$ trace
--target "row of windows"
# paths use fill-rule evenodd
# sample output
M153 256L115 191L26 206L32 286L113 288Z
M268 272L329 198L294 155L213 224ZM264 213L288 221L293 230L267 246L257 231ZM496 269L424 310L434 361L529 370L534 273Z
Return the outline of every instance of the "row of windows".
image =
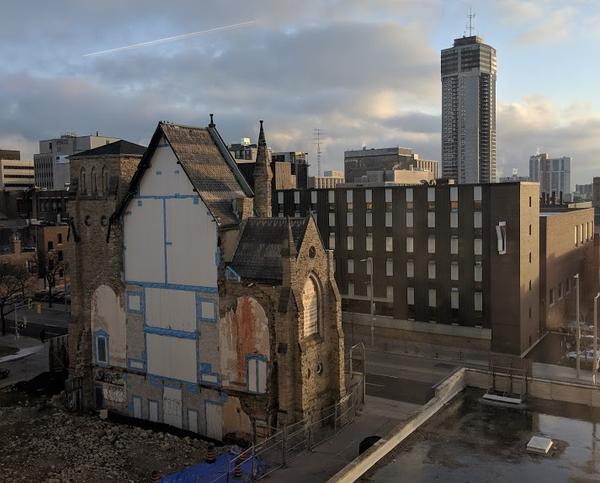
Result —
M473 186L473 200L476 202L482 202L482 186ZM427 188L427 202L435 202L436 198L436 188ZM405 188L405 200L410 203L414 202L414 192L413 188ZM458 187L450 187L450 202L458 202ZM353 203L354 193L353 189L346 189L346 203ZM365 203L372 203L372 189L364 189ZM392 189L385 189L385 203L392 203ZM328 202L332 204L335 203L335 190L328 190ZM317 204L317 191L313 190L311 193L311 204ZM284 191L278 191L278 204L284 204ZM300 204L300 191L294 191L294 204Z
M574 227L574 245L577 246L591 240L593 237L594 231L593 222L587 222L585 223L579 224Z
M450 279L454 281L459 281L459 263L453 260L450 264ZM476 261L474 265L474 281L481 282L483 277L483 273L482 262ZM428 260L428 278L432 280L436 279L436 261L432 260ZM414 264L414 260L407 260L406 265L406 277L410 278L414 278L415 274ZM386 276L394 276L393 261L390 257L386 261ZM347 259L347 274L355 274L355 259ZM366 274L371 275L371 264L366 261Z
M459 288L453 287L450 293L451 307L453 309L460 309L460 297L458 289ZM473 293L473 306L475 311L480 312L483 310L483 299L482 292L477 291ZM437 289L431 288L428 291L428 306L431 308L437 308ZM415 306L415 291L414 287L407 287L406 292L407 306ZM386 291L386 300L393 301L393 286L387 286ZM347 297L354 297L354 284L349 281ZM371 297L372 288L370 284L367 284L367 297Z
M571 289L570 277L568 277L564 283L560 281L557 287L550 288L549 293L549 304L551 305L555 303L556 301L561 299L569 293Z
M429 235L427 242L427 253L431 254L435 254L436 250L436 239L434 235ZM458 255L458 247L459 245L457 236L452 236L450 240L450 254L454 255ZM474 244L474 255L482 255L483 240L480 238L476 238L473 240ZM409 235L406 239L406 253L414 253L414 238ZM372 234L366 234L365 241L366 251L373 251L373 238ZM346 236L346 247L348 251L354 250L354 236ZM393 238L390 236L386 236L386 252L393 252ZM329 249L335 249L335 238L334 234L330 234L330 238Z
M97 172L95 167L91 168L90 178L91 184L90 188L89 193L93 195L103 194L107 194L108 190L108 170L104 167L102 167L101 174L101 190L99 193L98 187ZM82 167L80 172L79 181L79 185L78 189L81 194L88 194L88 187L85 168Z

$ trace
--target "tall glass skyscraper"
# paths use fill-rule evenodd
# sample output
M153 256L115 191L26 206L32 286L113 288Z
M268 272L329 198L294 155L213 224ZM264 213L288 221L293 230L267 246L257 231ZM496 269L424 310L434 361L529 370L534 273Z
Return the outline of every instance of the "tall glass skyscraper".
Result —
M455 39L453 47L441 51L442 111L442 177L453 179L460 183L487 183L496 181L496 50L482 41L477 35Z

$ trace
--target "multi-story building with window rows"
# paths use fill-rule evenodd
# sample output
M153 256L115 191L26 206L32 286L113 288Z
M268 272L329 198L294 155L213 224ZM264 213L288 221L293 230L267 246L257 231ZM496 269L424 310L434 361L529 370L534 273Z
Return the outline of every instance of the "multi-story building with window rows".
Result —
M414 186L392 185L367 186L341 185L332 190L279 191L273 198L273 216L301 216L313 210L325 245L335 251L337 280L347 321L350 314L369 313L372 290L378 326L472 338L496 351L521 354L536 341L541 331L539 323L539 185L535 183L503 183L505 184ZM372 268L374 287L370 286Z

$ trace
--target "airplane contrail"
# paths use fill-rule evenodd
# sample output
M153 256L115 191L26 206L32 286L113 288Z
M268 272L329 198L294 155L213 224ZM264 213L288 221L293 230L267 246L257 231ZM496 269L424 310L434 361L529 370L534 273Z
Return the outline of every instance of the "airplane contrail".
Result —
M168 37L145 42L138 43L130 45L84 54L83 57L97 56L126 50L169 42L179 40L185 39L209 33L220 31L229 30L245 26L256 22L256 20L251 20L230 25L217 27L205 30Z

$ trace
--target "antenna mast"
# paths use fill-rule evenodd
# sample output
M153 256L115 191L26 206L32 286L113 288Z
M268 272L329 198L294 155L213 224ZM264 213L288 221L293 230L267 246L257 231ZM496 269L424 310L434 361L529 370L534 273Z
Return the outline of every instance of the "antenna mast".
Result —
M321 146L321 138L324 134L324 131L320 128L315 128L313 131L313 139L316 146L317 168L318 173L316 174L321 177L321 153L322 155Z
M467 32L469 37L473 35L473 31L474 29L473 25L473 21L476 15L475 12L474 14L471 7L469 7L469 12L467 16L468 20L468 23L466 27Z

